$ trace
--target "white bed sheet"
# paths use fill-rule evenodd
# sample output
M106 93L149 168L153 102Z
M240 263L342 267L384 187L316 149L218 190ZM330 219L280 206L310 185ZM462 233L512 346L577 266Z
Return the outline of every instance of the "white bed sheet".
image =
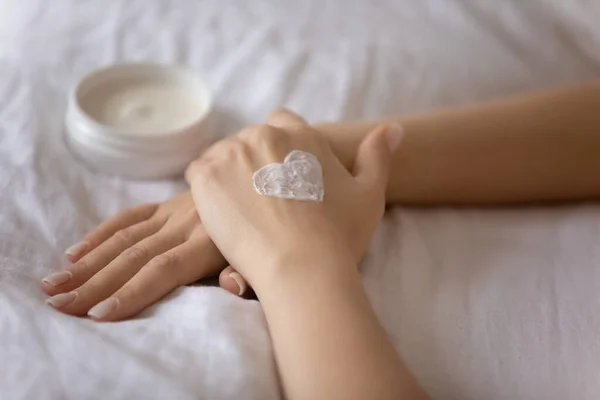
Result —
M462 103L534 88L597 77L600 71L600 3L592 1L450 0L215 1L153 0L92 1L0 0L0 399L278 399L278 380L264 319L258 303L242 300L214 288L184 287L131 321L104 325L59 314L43 304L44 297L38 289L40 277L63 267L62 250L106 217L126 206L164 199L185 188L181 182L130 182L97 174L84 168L69 154L62 140L66 92L75 79L93 68L124 60L150 60L182 63L203 76L217 96L219 134L259 120L275 106L289 106L312 120L361 118ZM440 399L600 399L600 312L600 207L589 205L527 210L392 210L383 221L362 269L370 299L400 353L431 395Z

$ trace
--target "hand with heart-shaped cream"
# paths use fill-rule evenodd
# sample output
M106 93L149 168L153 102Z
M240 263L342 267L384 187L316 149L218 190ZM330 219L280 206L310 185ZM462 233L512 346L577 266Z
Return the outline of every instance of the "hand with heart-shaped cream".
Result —
M188 168L186 176L191 186L198 212L209 235L227 260L254 286L263 268L255 268L257 262L265 266L264 258L274 260L324 252L329 242L351 253L356 263L360 260L384 211L385 191L392 151L400 142L402 131L393 126L381 126L368 135L359 149L353 175L337 159L324 136L312 128L300 117L286 110L273 112L264 125L248 128L236 135L215 144Z
M353 173L349 173L336 157L325 138L298 116L288 111L278 111L270 116L264 125L248 129L213 146L188 168L186 177L190 185L198 213L208 234L222 254L253 287L260 301L268 325L285 398L370 398L373 393L378 393L378 398L426 399L402 363L369 304L356 267L382 215L392 152L400 142L403 131L384 126L376 129L366 137L359 148Z

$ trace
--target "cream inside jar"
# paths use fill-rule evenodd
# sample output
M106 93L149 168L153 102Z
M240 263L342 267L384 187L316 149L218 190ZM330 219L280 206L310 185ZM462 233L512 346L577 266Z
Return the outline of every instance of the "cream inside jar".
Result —
M185 168L213 140L205 119L211 110L212 100L208 91L201 81L191 73L178 67L155 64L122 64L95 71L80 81L71 94L66 120L67 134L71 148L88 164L96 169L111 173L137 178L160 178L180 174Z
M111 126L119 131L135 135L158 135L167 130L175 130L183 128L195 122L199 116L199 111L203 108L202 99L192 90L182 82L165 76L140 76L129 79L119 79L94 87L82 94L79 100L82 110L95 120L104 125Z

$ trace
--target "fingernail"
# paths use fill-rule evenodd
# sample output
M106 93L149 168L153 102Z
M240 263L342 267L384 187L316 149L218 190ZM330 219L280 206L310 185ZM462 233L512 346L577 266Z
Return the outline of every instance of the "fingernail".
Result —
M65 251L65 255L69 257L77 258L79 256L87 249L88 245L89 244L85 241L81 241L71 246Z
M59 308L64 306L74 301L77 296L77 292L70 292L66 293L58 294L56 295L51 297L46 300L46 303L56 308Z
M69 281L72 277L72 276L71 272L67 271L62 271L60 272L54 273L42 279L42 281L51 285L52 286L58 286L63 284Z
M389 146L391 151L394 152L400 144L403 138L405 133L404 129L402 125L398 123L393 123L388 126L387 133L387 138Z
M92 307L88 312L88 316L97 319L101 319L106 317L116 309L118 305L118 300L115 298L109 298L105 300Z
M238 284L239 290L238 296L242 296L245 292L247 287L245 280L240 274L236 272L233 272L228 275Z

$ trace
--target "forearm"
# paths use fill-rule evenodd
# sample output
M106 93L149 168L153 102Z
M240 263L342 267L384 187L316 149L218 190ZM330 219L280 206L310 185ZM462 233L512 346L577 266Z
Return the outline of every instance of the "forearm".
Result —
M323 259L305 264L289 263L270 278L253 283L266 316L286 397L290 399L426 399L426 395L419 388L410 373L403 365L373 312L362 288L360 278L353 260L349 255L341 264Z
M316 126L329 137L333 149L345 165L351 168L360 141L376 124L387 121L400 121L408 133L401 147L395 154L387 194L388 202L415 204L486 204L600 198L600 82L583 86L560 89L531 95L514 97L474 106L412 116L393 117L371 123L341 124L321 124Z

